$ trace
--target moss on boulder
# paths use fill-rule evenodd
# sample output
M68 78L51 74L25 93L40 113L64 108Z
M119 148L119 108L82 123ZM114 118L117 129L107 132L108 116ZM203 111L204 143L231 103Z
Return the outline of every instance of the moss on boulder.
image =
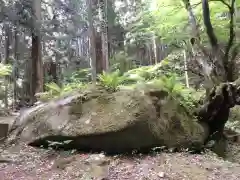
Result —
M21 116L17 118L8 140L18 140L25 141L31 145L38 146L45 145L52 141L62 142L62 147L83 150L102 151L118 153L135 150L147 150L156 146L179 147L186 148L196 144L202 145L208 134L206 127L198 123L179 102L175 99L166 91L150 85L129 90L121 90L117 92L110 93L99 87L92 87L79 94L63 99L52 101L27 110Z

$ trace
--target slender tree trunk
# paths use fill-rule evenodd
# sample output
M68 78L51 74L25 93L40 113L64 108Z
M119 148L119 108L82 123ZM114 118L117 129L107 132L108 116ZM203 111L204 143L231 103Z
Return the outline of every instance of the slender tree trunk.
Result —
M188 69L187 64L187 54L186 49L183 50L184 60L184 64L185 76L186 86L189 88L190 87L189 84Z
M60 61L59 61L61 57L60 56L58 52L56 52L56 60L55 64L56 68L54 73L52 70L54 80L56 84L57 84L61 87L62 86L61 81L62 83L63 78L61 74L62 74L61 71ZM56 48L58 49L60 44L60 40L57 40L56 43Z
M13 98L14 100L13 105L16 106L16 103L18 98L18 94L17 83L16 83L18 79L18 68L19 52L19 27L20 26L16 25L15 34L15 40L14 55L15 58L13 68Z
M89 35L90 39L89 43L90 47L89 50L90 48L90 62L92 73L92 81L95 82L96 82L97 73L96 70L96 43L95 32L93 24L93 18L92 7L93 3L92 5L92 0L87 0L88 9L88 13L89 29Z
M9 64L10 52L10 37L11 33L10 32L10 28L9 24L5 24L5 59L4 64ZM5 93L4 103L6 110L8 107L8 92L9 80L9 76L6 76L4 81Z
M235 8L235 32L237 32L238 26L236 25L239 21L240 17L238 17L239 15L239 10L237 5L237 1L235 1L234 10ZM239 38L236 34L236 41L240 39Z
M158 54L157 47L156 38L154 34L152 38L154 39L152 39L153 41L153 46L154 56L155 64L159 63L158 62Z
M148 45L148 49L149 55L150 65L154 65L154 63L152 53L152 44L150 44Z

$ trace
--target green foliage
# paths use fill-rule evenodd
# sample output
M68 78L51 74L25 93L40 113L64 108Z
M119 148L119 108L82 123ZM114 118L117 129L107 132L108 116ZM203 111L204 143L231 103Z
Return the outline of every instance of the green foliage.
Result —
M177 0L152 0L145 4L144 12L141 12L141 17L134 23L130 25L136 28L131 28L130 35L131 39L135 42L134 40L143 41L148 41L152 35L150 34L155 34L156 36L161 37L161 42L168 44L174 43L175 44L181 44L184 40L189 39L192 35L192 29L189 23L189 19L187 10L185 9L184 0L175 1ZM226 5L225 5L220 1L209 1L210 11L210 16L213 27L217 36L219 40L224 42L228 39L229 29L229 22L228 13L229 11ZM207 43L208 39L205 31L202 14L202 10L201 1L197 0L191 0L190 2L195 16L200 28L200 33L202 42ZM240 4L240 0L236 0L236 4ZM230 4L230 1L226 1L226 3Z
M62 87L58 86L56 83L52 82L51 83L47 83L45 84L47 91L42 93L39 93L36 95L39 100L43 101L47 101L49 100L58 98L71 93L74 91L83 89L87 86L85 84L81 83L71 83L67 84Z
M6 76L11 74L10 73L12 72L12 67L9 65L7 65L0 63L0 77Z
M119 75L120 74L119 71L114 71L116 72L112 72L110 73L104 72L98 76L99 82L99 84L105 88L110 91L114 91L113 92L118 90L119 85L121 85L123 83L124 79L124 77Z
M115 71L118 70L120 71L120 75L121 75L125 72L126 72L135 67L131 58L127 56L125 52L122 51L116 54L110 59L110 63L111 71Z
M163 60L162 59L161 63L155 65L149 66L144 66L139 68L133 69L125 73L124 74L125 79L124 84L129 84L141 82L146 82L155 79L160 78L164 75L167 76L171 76L173 71L174 72L176 73L178 77L182 75L182 72L179 65L175 61L175 60L173 61L169 58L167 58Z
M163 62L153 66L147 66L130 70L122 75L119 70L112 72L104 72L98 76L98 84L105 88L110 92L114 92L122 88L133 87L140 83L147 84L152 84L169 92L170 96L179 102L183 106L191 112L194 107L196 107L196 103L200 97L198 93L194 89L186 88L184 84L181 83L181 79L178 74L169 72L164 74L163 68L168 64L167 61L161 61ZM72 82L73 83L68 83L62 87L60 87L54 83L50 83L46 84L47 92L39 94L39 100L47 100L56 98L63 95L67 94L76 90L85 88L88 84Z
M77 71L72 72L69 74L65 75L65 81L67 84L70 83L85 83L90 82L91 78L91 69L89 68L85 68L87 69L81 69Z
M169 92L170 96L176 100L184 107L189 110L189 113L193 111L201 97L202 92L198 92L191 88L186 88L186 86L180 81L181 79L178 75L174 73L163 74L159 73L161 72L162 64L157 64L159 65L152 66L148 66L134 69L127 72L122 76L119 75L119 71L114 72L112 73L108 73L104 72L103 74L99 75L99 83L108 90L112 91L116 91L121 85L125 85L127 87L133 86L140 83L146 84L153 84L153 85L163 89Z
M0 63L0 100L1 100L5 99L6 95L6 85L8 85L4 78L6 76L10 75L12 71L12 66L10 65L8 65ZM2 104L1 104L2 102L0 102L0 106L2 106ZM9 89L8 91L10 91ZM0 113L1 115L1 111Z
M154 78L154 73L150 72L150 70L152 66L143 66L145 67L141 67L139 68L133 69L127 72L123 75L125 77L124 84L130 84L135 83L142 82L150 80Z
M170 97L174 99L179 102L182 106L189 110L189 112L193 112L194 108L195 108L198 101L200 97L194 89L190 88L188 88L183 84L179 81L179 77L175 74L173 73L172 75L168 76L162 76L161 78L155 79L149 83L153 84L161 89L165 90L165 91L169 92Z

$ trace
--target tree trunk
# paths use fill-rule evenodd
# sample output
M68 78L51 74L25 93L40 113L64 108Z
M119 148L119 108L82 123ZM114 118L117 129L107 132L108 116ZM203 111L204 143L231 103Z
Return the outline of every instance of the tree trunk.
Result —
M10 37L11 35L10 28L9 24L5 24L5 59L4 64L9 64L10 52ZM6 76L4 82L5 92L4 103L6 110L8 107L8 90L9 80L9 76Z
M207 133L206 135L204 148L205 147L210 149L223 158L226 154L227 140L224 129L227 121L229 117L230 109L236 105L240 105L240 95L238 90L240 83L236 81L233 83L222 83L218 86L212 89L209 94L205 99L206 100L201 107L199 107L195 113L197 117L199 122L203 127ZM207 143L212 140L215 143Z
M227 7L229 14L230 18L229 27L229 38L226 47L224 51L221 50L217 37L215 34L214 29L211 22L210 15L209 0L202 0L202 15L204 24L206 31L211 47L211 51L207 52L206 48L201 44L200 33L199 25L197 23L195 15L194 15L192 7L189 0L186 0L181 2L185 3L184 4L189 16L189 20L192 27L192 34L195 38L195 42L201 50L204 55L206 59L204 64L209 66L210 72L208 73L205 72L205 78L210 80L216 85L222 82L229 82L234 81L233 74L233 62L229 60L229 54L231 50L235 40L234 21L234 10L235 0L232 0L231 3L224 2L222 1L223 5ZM206 60L209 59L210 65Z
M187 64L187 54L186 49L183 50L184 58L184 64L185 78L187 88L191 87L189 85L188 69Z
M35 17L34 19L32 31L32 50L31 54L32 58L31 68L32 66L31 72L32 70L31 85L31 104L32 104L36 101L35 94L43 91L43 79L44 81L43 72L43 68L41 56L41 43L40 30L41 10L41 1L39 0L34 0L32 6L32 8L34 12Z
M109 67L109 58L108 41L108 22L107 15L108 5L107 0L99 0L99 17L101 24L101 32L102 50L102 66L104 71L108 71Z
M239 104L239 95L237 91L237 86L233 84L229 83L223 83L216 87L215 87L210 91L209 96L207 96L204 103L196 112L199 122L204 123L206 123L209 127L209 137L207 141L211 139L219 140L219 138L221 138L223 134L224 127L229 117L229 113L231 108L235 106L237 104Z
M97 75L96 68L96 43L95 32L93 24L93 15L92 8L93 4L92 0L87 0L88 9L88 13L89 29L89 35L90 39L89 44L90 48L89 46L90 52L90 62L92 73L92 81L95 82L96 82Z
M62 86L61 81L62 83L63 78L61 74L62 74L61 72L60 59L61 57L59 53L57 52L55 53L56 59L55 64L56 68L54 73L52 70L53 75L52 73L55 82L57 85L61 87ZM60 40L57 40L56 42L56 46L57 50L59 48Z
M157 47L156 38L154 34L152 38L153 40L153 44L154 56L155 64L159 63L158 62L158 52Z
M13 104L16 108L16 104L18 97L18 92L17 83L16 83L19 77L18 71L18 67L19 63L18 64L19 56L19 27L20 26L16 25L15 34L15 39L14 56L15 58L13 68L13 97L14 101Z
M95 39L96 41L95 40L96 46L95 45L96 49L96 58L97 56L96 65L96 70L97 74L101 74L103 71L104 69L102 61L103 62L102 44L102 41L100 33L96 33Z

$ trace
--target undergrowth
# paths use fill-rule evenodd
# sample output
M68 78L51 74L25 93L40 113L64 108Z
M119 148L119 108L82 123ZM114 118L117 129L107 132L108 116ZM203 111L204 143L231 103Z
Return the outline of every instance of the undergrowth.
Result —
M47 91L40 93L36 94L36 96L38 99L39 100L45 102L43 101L48 101L52 99L54 99L70 94L75 91L84 89L85 87L86 89L86 84L80 83L69 83L61 87L55 83L51 82L53 83L46 83L45 86L47 90Z
M201 96L202 92L199 92L192 88L188 88L178 80L178 78L176 74L172 74L171 76L162 76L161 78L157 78L149 82L152 84L169 93L170 98L171 98L178 102L184 109L188 111L188 113L192 114L192 113L196 107Z
M117 71L110 73L104 72L98 76L99 84L108 90L108 91L113 92L117 91L119 89L119 85L121 85L123 83L124 79L124 77L119 75L121 73L118 70Z
M154 66L149 66L133 69L123 74L118 70L111 72L104 72L98 76L97 84L101 86L111 93L117 91L121 88L125 88L132 87L136 86L140 84L147 84L149 83L154 84L160 88L162 88L168 92L171 96L171 97L180 102L181 105L190 110L197 106L196 105L200 97L200 93L191 88L187 88L179 79L178 75L173 73L169 73L166 75L161 74L161 77L159 74L159 70L161 65ZM47 91L43 93L38 94L39 99L43 101L59 97L80 89L80 90L85 88L90 84L87 82L80 82L77 80L73 80L71 83L67 83L61 87L54 83L50 83L46 84Z

